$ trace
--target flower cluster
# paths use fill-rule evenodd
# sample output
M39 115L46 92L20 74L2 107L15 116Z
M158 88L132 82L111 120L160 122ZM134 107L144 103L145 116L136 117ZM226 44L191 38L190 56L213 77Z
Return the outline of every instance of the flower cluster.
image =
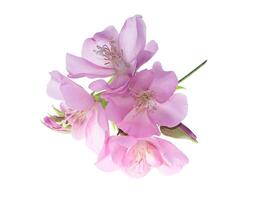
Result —
M67 77L56 71L52 71L50 80L47 87L47 92L50 97L61 101L60 108L54 108L56 114L47 116L43 119L43 123L48 127L54 130L64 132L71 132L74 138L85 140L89 148L93 150L98 156L96 164L101 170L110 171L119 169L134 177L141 177L147 174L153 166L165 174L172 174L179 171L188 161L187 156L171 143L159 137L161 133L174 137L179 137L180 132L196 141L196 136L181 122L187 114L187 100L185 95L176 92L180 87L176 74L172 71L164 71L160 62L155 62L151 69L138 70L141 66L151 59L158 49L157 43L152 40L146 43L146 29L145 24L141 16L134 16L127 19L119 33L112 25L90 38L86 39L83 44L81 56L77 56L70 54L66 54L66 68L68 72ZM83 88L72 80L81 77L94 79L89 86L91 94ZM111 124L117 129L117 135L111 135L109 128Z

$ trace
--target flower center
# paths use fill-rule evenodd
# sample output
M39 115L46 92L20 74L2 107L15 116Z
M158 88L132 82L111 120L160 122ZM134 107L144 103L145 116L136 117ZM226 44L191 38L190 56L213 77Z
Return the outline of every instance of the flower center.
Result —
M150 169L151 166L159 166L161 163L161 159L157 153L157 150L155 146L149 142L143 140L139 140L129 151L130 162L126 168L126 172L130 175L136 177L144 176Z
M87 113L87 111L80 111L72 110L68 110L66 113L66 121L69 121L71 124L76 123L81 124L85 121Z
M144 142L139 142L135 147L135 153L134 151L135 157L135 163L141 163L141 162L146 160L146 155L148 151L148 147L146 143Z
M155 110L156 108L156 103L154 99L154 96L152 91L146 90L148 91L143 91L135 95L136 97L137 103L136 105L136 109L139 111L151 110Z
M104 57L104 60L107 61L103 64L107 65L110 65L110 63L119 74L124 73L129 66L129 65L123 58L123 51L117 48L115 41L111 41L110 40L109 45L105 44L101 46L99 45L96 46L97 50L94 50L95 53Z

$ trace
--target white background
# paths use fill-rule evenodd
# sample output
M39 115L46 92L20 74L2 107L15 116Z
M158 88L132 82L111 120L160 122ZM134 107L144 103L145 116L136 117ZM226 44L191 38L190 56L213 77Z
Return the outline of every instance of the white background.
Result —
M104 1L98 0L76 1L24 1L0 0L0 89L1 93L0 104L1 135L0 140L0 199L146 199L266 199L267 169L266 157L267 149L266 113L267 59L267 7L264 1L255 0L251 1L214 1L176 1L114 0ZM188 155L190 162L179 174L169 177L163 176L154 169L146 178L136 179L130 178L120 172L106 173L99 170L93 165L97 157L90 152L82 141L74 141L71 136L53 132L42 125L39 120L51 110L51 105L59 103L46 96L46 84L49 79L48 72L55 69L65 73L65 53L69 52L79 56L83 40L113 23L119 30L125 19L136 14L142 14L146 23L148 39L155 39L159 44L160 49L155 57L145 66L149 68L154 61L160 60L166 69L174 70L180 78L204 60L209 59L207 65L183 83L189 102L189 114L184 122L198 135L199 145L186 140L171 140ZM88 85L88 80L82 80Z

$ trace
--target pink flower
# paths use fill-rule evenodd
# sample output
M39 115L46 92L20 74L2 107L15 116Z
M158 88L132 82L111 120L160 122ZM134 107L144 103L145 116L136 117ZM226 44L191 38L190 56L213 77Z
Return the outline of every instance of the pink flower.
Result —
M47 87L47 92L50 97L64 101L61 105L61 111L64 115L63 120L65 124L70 124L73 135L76 139L86 138L87 143L89 147L93 150L98 153L102 147L108 135L108 122L105 115L104 110L99 102L95 102L91 95L88 94L83 88L72 81L58 72L54 71L50 73L51 79ZM53 128L56 127L54 123L50 121L47 125L51 125Z
M121 129L129 135L136 137L147 137L154 134L159 135L160 133L157 125L171 127L175 126L181 122L185 117L187 113L187 101L185 96L181 94L174 94L178 81L174 72L168 71L163 71L160 63L156 62L151 70L144 70L138 73L133 77L128 86L128 92L120 94L116 93L102 95L108 100L108 104L106 108L106 112L109 119L116 122L119 128Z
M155 167L159 169L159 171L167 175L179 172L184 165L188 163L188 159L181 151L168 141L156 137L144 138L140 139L129 136L110 136L105 146L100 154L99 158L96 164L98 168L99 168L105 171L111 171L121 169L129 175L133 177L141 177L146 175L150 171L151 167Z
M69 73L69 77L74 78L84 77L85 76L91 78L100 78L113 76L113 80L109 87L113 88L117 88L125 86L129 80L129 79L139 67L151 58L156 52L158 48L156 41L151 41L146 45L146 31L145 24L141 16L135 16L126 20L126 21L119 34L113 26L109 26L101 32L96 33L92 38L89 38L84 41L82 52L82 57L78 57L67 53L66 60L66 65ZM108 85L102 80L98 80L91 86L93 90L101 90Z

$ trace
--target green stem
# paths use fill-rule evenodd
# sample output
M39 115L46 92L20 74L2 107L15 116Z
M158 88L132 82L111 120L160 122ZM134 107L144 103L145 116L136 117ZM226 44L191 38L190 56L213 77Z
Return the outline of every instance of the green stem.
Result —
M190 76L191 75L203 66L204 66L207 61L206 59L204 62L203 62L193 70L186 75L182 78L179 80L179 84L180 83Z

